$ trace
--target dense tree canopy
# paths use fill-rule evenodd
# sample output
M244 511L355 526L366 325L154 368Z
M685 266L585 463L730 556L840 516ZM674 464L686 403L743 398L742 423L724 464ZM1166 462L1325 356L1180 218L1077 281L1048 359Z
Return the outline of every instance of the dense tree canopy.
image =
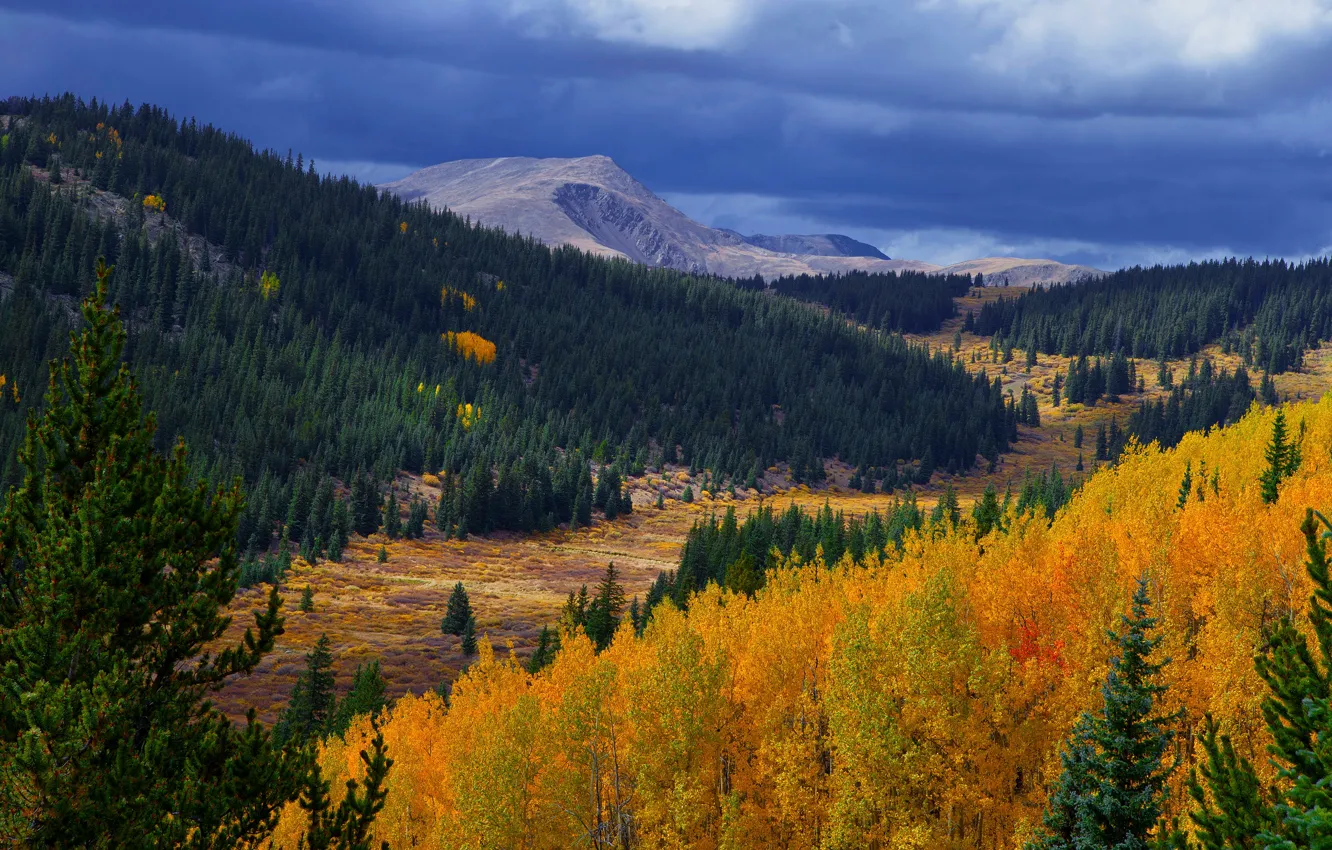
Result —
M933 465L964 469L1009 445L1002 398L990 381L892 336L866 335L836 316L732 285L546 247L394 198L345 178L323 177L299 158L257 151L244 140L153 109L86 104L69 97L7 102L0 169L0 363L11 384L0 417L0 482L14 483L12 458L29 389L40 385L67 323L66 300L90 287L92 258L103 254L117 264L110 291L131 320L127 355L142 375L146 399L158 412L162 442L182 434L201 449L203 473L219 479L238 474L254 486L267 475L284 488L298 468L309 465L348 481L361 469L383 482L395 471L500 470L526 458L550 468L556 449L579 449L591 459L600 447L623 468L666 460L698 464L738 479L777 460L837 457L878 466L928 457ZM46 168L58 156L65 180L52 187Z

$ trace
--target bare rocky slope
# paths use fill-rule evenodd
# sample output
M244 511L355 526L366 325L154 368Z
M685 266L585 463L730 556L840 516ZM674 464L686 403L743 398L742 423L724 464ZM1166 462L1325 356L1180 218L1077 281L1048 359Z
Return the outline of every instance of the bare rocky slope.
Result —
M1100 274L1098 270L1043 260L991 258L945 267L912 260L890 259L874 247L842 235L750 236L702 225L665 202L604 155L569 159L506 158L463 160L428 167L382 187L407 200L423 199L436 208L445 208L487 225L530 236L552 245L567 244L589 252L694 273L746 278L761 275L768 280L781 275L867 271L981 272L1017 286L1070 281Z

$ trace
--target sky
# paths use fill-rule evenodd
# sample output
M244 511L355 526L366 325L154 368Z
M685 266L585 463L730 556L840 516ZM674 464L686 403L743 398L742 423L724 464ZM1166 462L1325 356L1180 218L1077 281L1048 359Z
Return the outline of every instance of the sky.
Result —
M698 220L748 233L839 232L873 243L891 256L944 264L987 255L1046 257L1108 268L1224 256L1307 258L1332 251L1332 0L495 0L0 0L0 95L60 93L159 105L242 134L263 147L301 152L323 169L381 183L431 164L465 157L609 155L652 190Z

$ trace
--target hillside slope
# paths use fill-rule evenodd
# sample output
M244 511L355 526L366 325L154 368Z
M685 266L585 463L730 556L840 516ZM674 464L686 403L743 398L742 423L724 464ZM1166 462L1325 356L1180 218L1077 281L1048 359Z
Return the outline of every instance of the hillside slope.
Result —
M381 187L408 201L424 199L431 205L507 231L532 236L549 245L570 245L597 255L623 257L639 263L694 273L740 278L848 272L953 271L956 267L944 268L915 260L890 259L873 247L841 235L745 237L738 232L701 225L662 200L605 155L569 159L513 157L454 161L432 166ZM1002 258L973 261L980 270L1002 267L1013 283L1064 282L1101 274L1098 270L1049 261Z

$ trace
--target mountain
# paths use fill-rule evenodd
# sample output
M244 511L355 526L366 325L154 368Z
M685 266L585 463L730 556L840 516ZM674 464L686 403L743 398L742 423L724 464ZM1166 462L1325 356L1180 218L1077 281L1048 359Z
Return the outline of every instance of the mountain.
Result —
M424 199L435 209L446 209L481 223L530 236L550 245L566 244L603 256L623 257L639 263L694 273L740 278L845 272L850 270L939 272L955 269L912 260L890 259L872 246L838 234L803 236L749 236L700 224L665 202L605 155L568 159L511 157L454 161L429 167L382 186L406 201ZM1043 260L992 258L971 262L1001 270L1013 285L1081 279L1102 274L1098 270Z
M875 247L847 236L836 234L767 236L769 235L739 236L748 244L778 253L820 256L861 257L888 260L892 259Z

